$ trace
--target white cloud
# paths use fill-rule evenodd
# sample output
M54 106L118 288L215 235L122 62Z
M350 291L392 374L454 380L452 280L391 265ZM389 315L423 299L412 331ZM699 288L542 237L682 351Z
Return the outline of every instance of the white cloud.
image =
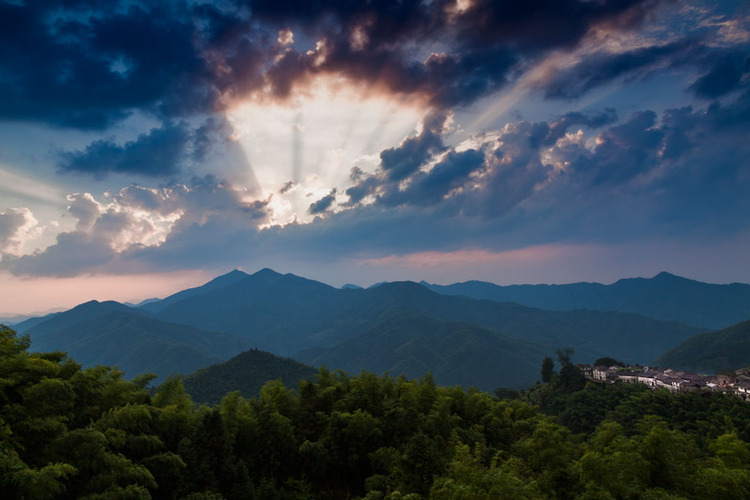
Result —
M191 185L178 184L160 189L150 189L135 185L126 186L116 194L106 193L99 200L90 193L76 193L68 196L68 213L78 221L74 230L59 232L55 243L41 252L24 256L17 251L11 254L19 257L3 265L16 274L70 276L85 272L141 272L143 266L131 258L133 254L162 246L169 240L169 248L161 250L168 254L192 252L197 244L218 248L222 239L236 232L254 233L267 217L267 201L252 199L247 189L234 187L210 177L195 179ZM18 210L7 214L0 242L13 251L24 241L18 237L31 231L36 224L35 220L27 221Z
M18 256L24 254L26 243L39 237L43 229L38 224L37 220L28 208L23 207L21 208L12 208L0 213L0 258L2 258L2 254Z

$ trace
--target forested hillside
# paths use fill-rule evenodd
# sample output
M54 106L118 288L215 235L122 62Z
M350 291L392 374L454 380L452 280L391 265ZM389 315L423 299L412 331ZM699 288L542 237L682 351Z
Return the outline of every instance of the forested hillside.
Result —
M707 498L740 499L750 496L750 405L721 395L680 399L659 391L648 397L641 390L619 386L576 387L579 378L569 363L523 397L540 399L540 410L523 400L500 400L484 392L437 386L429 375L416 381L364 373L354 377L321 369L313 381L300 381L296 391L274 381L265 385L258 398L246 399L235 393L227 394L218 406L196 407L184 391L180 378L169 378L152 397L145 389L148 377L124 382L120 372L103 366L85 369L60 353L28 353L28 340L2 326L0 342L0 498L67 499L180 498L243 499L493 499ZM586 426L572 425L585 417Z
M298 354L297 358L314 366L326 366L356 373L365 370L380 374L404 375L415 379L430 371L438 384L447 386L460 385L466 388L472 386L489 392L500 385L518 389L529 385L538 379L538 366L546 351L536 344L504 336L487 329L469 323L441 321L420 315L403 313L391 315L365 328L330 349L312 349Z
M722 330L695 335L658 358L655 363L660 366L666 366L686 370L714 373L724 370L735 370L750 365L750 320L730 326Z
M288 387L295 387L300 379L311 380L317 371L312 367L288 358L282 358L261 350L251 349L233 357L227 361L202 368L184 378L184 387L194 401L199 404L205 403L216 404L220 402L223 396L229 392L238 391L243 397L250 398L257 397L264 384L270 380L279 380Z
M155 373L159 382L171 374L188 374L200 368L220 362L249 348L250 342L240 337L225 333L207 331L188 325L171 323L154 318L138 310L113 301L100 302L91 301L64 312L53 315L40 322L29 321L19 325L32 339L31 349L40 352L62 350L85 366L104 365L115 365L131 377L147 372Z

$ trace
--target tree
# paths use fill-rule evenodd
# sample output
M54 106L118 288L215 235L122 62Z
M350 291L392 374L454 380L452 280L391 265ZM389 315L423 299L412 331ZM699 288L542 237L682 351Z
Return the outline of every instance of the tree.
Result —
M581 371L574 365L570 359L574 352L572 348L568 347L557 351L558 359L561 366L559 376L557 380L557 388L564 393L571 393L582 389L585 384L585 377Z
M546 383L550 383L552 379L553 372L554 366L554 362L551 357L545 357L542 364L541 375L542 382Z
M448 466L447 473L436 480L431 489L429 497L435 500L487 500L499 498L510 500L522 500L544 498L538 490L535 480L529 481L514 474L510 467L505 469L497 464L498 460L493 460L490 467L484 467L476 452L473 456L468 445L457 445L452 462Z

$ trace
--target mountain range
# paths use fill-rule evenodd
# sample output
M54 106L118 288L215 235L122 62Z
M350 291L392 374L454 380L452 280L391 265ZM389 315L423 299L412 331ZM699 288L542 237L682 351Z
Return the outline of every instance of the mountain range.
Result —
M265 269L250 275L234 271L191 291L178 301L175 296L143 306L159 319L232 334L248 339L257 347L282 355L293 357L312 348L330 348L387 319L391 330L397 323L405 334L409 333L410 324L394 316L419 314L436 320L476 325L507 337L534 343L553 350L563 345L571 345L583 359L606 354L615 349L622 357L638 362L649 362L665 351L701 329L676 322L663 322L628 313L592 311L546 311L514 304L438 294L417 283L409 282L395 282L368 289L337 289L319 282L288 274L284 275Z
M172 373L186 374L223 361L221 371L202 370L202 378L227 377L226 373L245 373L248 378L256 377L260 363L272 378L301 369L286 356L315 367L322 365L355 373L364 370L417 377L429 370L441 385L474 386L488 391L501 386L520 389L537 381L542 359L565 347L574 348L574 361L587 362L608 355L632 363L650 364L662 354L707 329L672 320L664 321L629 312L598 310L590 304L582 310L546 310L515 303L469 297L472 287L466 283L443 287L409 282L384 283L367 289L349 286L340 289L294 275L264 269L250 275L236 269L201 286L182 291L161 300L147 300L136 308L113 302L89 302L68 311L21 322L15 328L31 336L33 350L64 350L82 364L112 364L124 370L129 377L148 370L162 378ZM664 310L686 309L696 300L694 282L663 273L650 280L622 280L613 285L577 284L558 287L599 286L614 296L617 289L630 298L612 302L636 303L637 287L647 297L656 288L670 295ZM750 301L743 303L745 288L733 285L706 285L722 292L735 291L737 296L725 297L739 315ZM477 289L500 290L514 288L480 283ZM261 360L258 348L271 353ZM256 355L239 355L252 347ZM707 323L719 321L715 315ZM202 386L213 387L211 380Z
M651 278L634 278L622 279L610 285L595 283L579 283L556 285L514 285L504 286L478 281L470 281L444 286L421 282L424 286L438 293L449 295L462 295L478 299L487 299L502 302L515 302L523 305L550 310L572 310L581 309L629 312L667 321L675 320L696 326L712 329L723 328L750 318L750 285L738 283L726 284L708 284L662 272Z

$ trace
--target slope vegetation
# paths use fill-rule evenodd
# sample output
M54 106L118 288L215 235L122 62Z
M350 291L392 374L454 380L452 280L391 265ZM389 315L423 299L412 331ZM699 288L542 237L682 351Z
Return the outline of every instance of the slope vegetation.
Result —
M296 387L300 379L311 380L318 371L312 367L288 358L282 358L264 351L251 349L236 356L224 362L203 368L184 378L184 385L185 389L196 403L216 404L220 402L222 397L230 392L239 391L244 398L254 398L258 396L263 385L270 380L279 380L287 387Z
M686 370L713 373L723 370L735 370L750 364L750 319L718 331L699 334L694 336L667 352L655 362L660 366L666 366Z
M55 316L21 332L29 334L32 340L32 350L39 352L62 350L86 366L101 364L118 366L129 378L144 372L156 373L159 380L172 373L187 374L205 366L225 360L250 346L244 339L228 334L207 331L184 325L165 322L154 318L116 302L101 302L92 301Z
M354 373L365 370L381 374L404 375L408 377L419 377L430 371L437 383L448 386L459 385L466 387L472 386L489 391L501 386L516 388L524 387L538 378L541 361L548 352L538 345L502 336L490 330L467 323L441 321L415 314L395 314L328 349L314 349L301 353L296 357L312 364L339 368Z

